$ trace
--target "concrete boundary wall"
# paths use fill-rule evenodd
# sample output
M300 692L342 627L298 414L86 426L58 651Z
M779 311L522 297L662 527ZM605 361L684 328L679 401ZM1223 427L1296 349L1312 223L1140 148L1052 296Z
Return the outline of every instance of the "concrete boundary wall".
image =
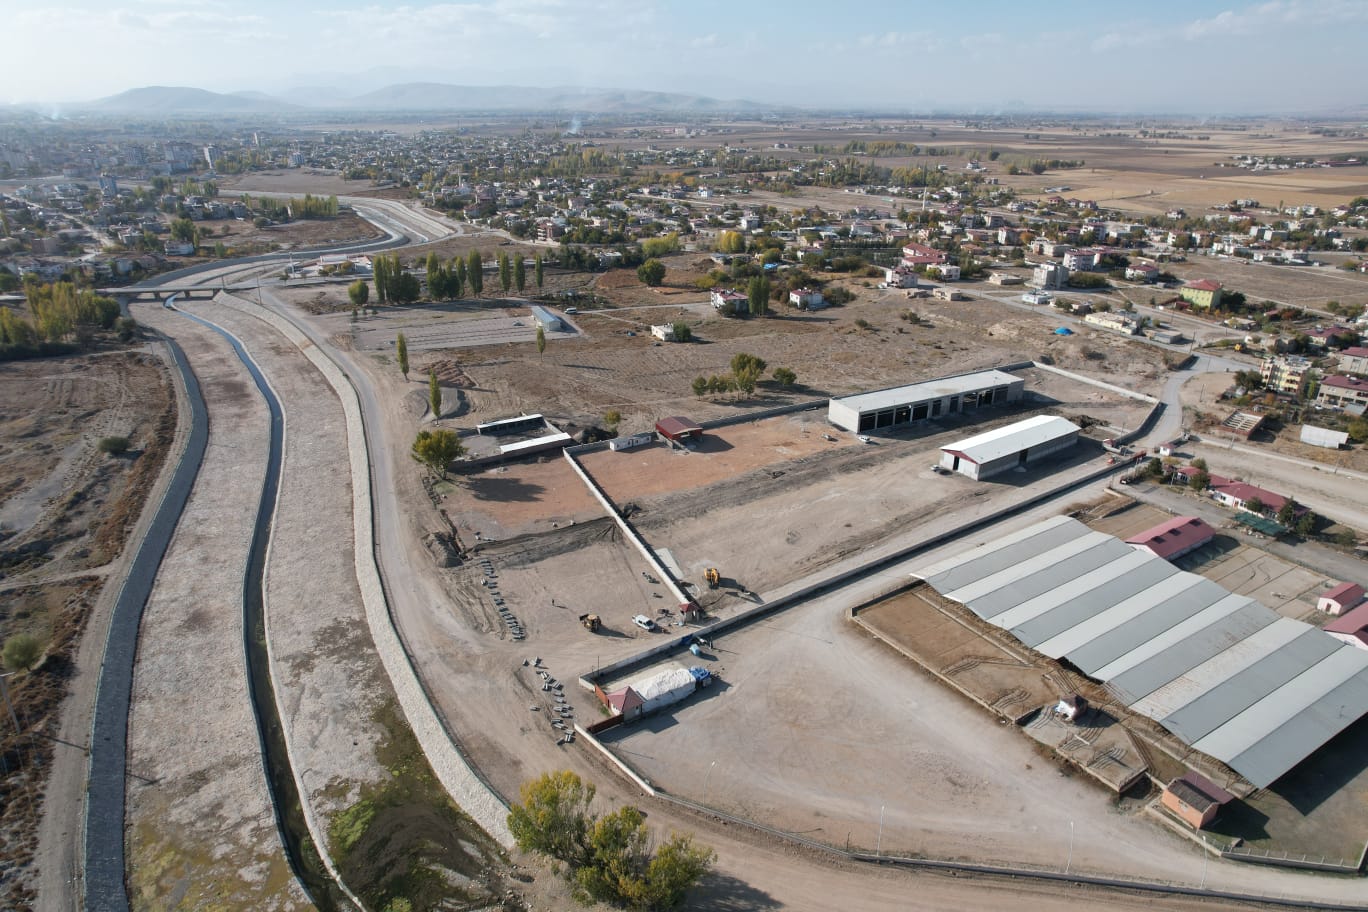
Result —
M354 562L372 640L405 716L436 775L453 800L500 844L510 848L514 841L506 823L507 808L501 799L477 774L456 747L422 685L392 621L375 554L371 477L363 418L357 394L342 369L289 320L265 308L225 295L236 302L237 308L260 318L275 327L313 362L337 393L345 414L353 488Z
M689 603L691 599L679 586L672 575L630 524L621 515L606 494L568 451L564 451L565 457L576 473L584 482L592 494L650 565L676 598L678 606Z
M746 625L765 616L788 608L818 593L864 575L882 570L921 552L935 547L1019 512L1129 466L1130 462L1119 462L1113 465L1104 465L1077 478L1039 493L1022 502L1011 504L962 526L912 544L865 564L838 571L770 601L753 606L728 617L647 650L595 669L578 677L582 687L592 690L596 682L645 664L665 653L686 648L689 640L696 635L711 638L726 631ZM883 597L896 591L903 583L898 583L877 597Z
M578 737L582 737L604 756L609 762L630 779L648 795L652 797L657 797L657 791L650 783L608 749L592 734L577 722L573 727Z
M1135 392L1113 384L1091 378L1050 365L1037 362L1029 362L1033 367L1065 377L1071 380L1106 390L1124 397L1153 404L1160 401L1156 398L1148 395Z

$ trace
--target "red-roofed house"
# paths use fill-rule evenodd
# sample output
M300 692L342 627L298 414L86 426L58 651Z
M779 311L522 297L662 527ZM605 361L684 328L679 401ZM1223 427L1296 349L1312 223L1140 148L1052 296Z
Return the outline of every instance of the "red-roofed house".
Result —
M1146 549L1157 556L1171 561L1210 542L1215 537L1215 530L1201 518L1190 516L1178 516L1127 539L1126 542L1140 549Z
M1331 375L1323 380L1317 392L1315 403L1320 407L1342 409L1361 414L1363 409L1368 409L1368 380L1336 375Z
M1317 609L1332 615L1341 615L1352 609L1364 600L1365 590L1363 586L1353 582L1344 582L1321 594L1318 600Z
M1337 639L1368 651L1368 603L1365 603L1330 622L1321 629L1326 633Z
M947 262L948 258L945 252L931 247L913 242L903 247L902 264L912 267L926 265L941 264Z
M1180 296L1195 307L1208 308L1219 306L1222 290L1222 284L1208 279L1202 279L1187 283L1179 289Z
M1244 482L1211 475L1209 486L1213 499L1232 508L1262 515L1277 512L1289 501L1287 497ZM1261 506L1261 510L1252 510L1246 505L1257 500ZM1298 516L1305 514L1308 509L1299 505L1296 510Z

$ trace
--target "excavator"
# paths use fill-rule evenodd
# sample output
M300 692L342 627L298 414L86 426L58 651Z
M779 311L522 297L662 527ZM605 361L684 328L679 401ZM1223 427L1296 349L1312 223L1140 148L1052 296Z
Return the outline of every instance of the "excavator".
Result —
M714 567L709 567L704 572L704 577L710 589L717 589L720 583L720 573L718 569Z
M591 632L595 633L599 632L601 625L601 618L596 614L583 614L578 617L580 624Z

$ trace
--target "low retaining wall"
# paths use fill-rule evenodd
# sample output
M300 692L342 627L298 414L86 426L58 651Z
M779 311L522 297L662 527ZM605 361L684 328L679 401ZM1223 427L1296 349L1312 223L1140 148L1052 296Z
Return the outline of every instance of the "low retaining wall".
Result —
M439 781L457 804L499 843L509 848L515 843L506 821L508 809L499 796L481 779L455 745L421 683L392 620L376 558L373 520L372 487L364 421L357 395L344 371L290 320L265 308L234 298L240 308L274 326L309 358L331 385L341 401L346 420L354 501L354 564L372 640L404 714Z
M1313 858L1303 853L1300 857L1287 853L1278 854L1245 848L1221 849L1220 854L1222 858L1254 864L1354 875L1362 875L1365 858L1368 854L1367 842L1356 863L1352 864L1342 861L1327 861L1324 856Z
M1036 362L1029 363L1038 369L1060 375L1072 380L1106 390L1130 399L1152 403L1159 402L1157 398L1129 390L1119 386L1071 372L1054 366Z

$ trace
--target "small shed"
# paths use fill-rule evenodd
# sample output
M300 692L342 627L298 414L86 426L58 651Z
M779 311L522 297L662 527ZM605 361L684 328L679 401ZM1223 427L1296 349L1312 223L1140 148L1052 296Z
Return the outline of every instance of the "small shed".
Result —
M1203 829L1213 822L1222 806L1234 800L1234 796L1198 773L1190 771L1173 781L1164 789L1161 799L1163 806L1195 829Z
M1321 594L1317 603L1318 609L1331 615L1338 616L1356 607L1365 598L1365 589L1362 585L1351 582L1343 582Z
M630 685L619 690L606 694L608 705L616 714L621 715L626 720L634 719L641 714L644 700Z
M1071 723L1077 722L1086 714L1088 707L1088 702L1085 697L1077 694L1072 694L1060 698L1054 708L1054 713Z
M702 436L703 428L691 419L681 416L672 416L659 419L656 424L656 431L669 441L682 442L690 440L696 440Z

